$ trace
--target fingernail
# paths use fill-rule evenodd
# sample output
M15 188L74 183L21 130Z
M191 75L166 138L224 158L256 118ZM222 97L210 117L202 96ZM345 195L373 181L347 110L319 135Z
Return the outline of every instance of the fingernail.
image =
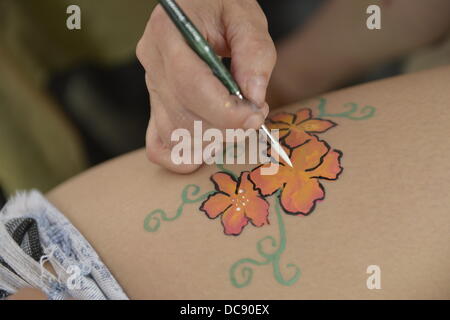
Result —
M259 112L261 107L260 107L253 102L247 99L243 99L245 100L241 100L240 103L242 103L247 107L248 107L254 112Z
M254 102L259 106L261 106L265 101L266 92L268 84L267 79L263 76L255 76L250 79L247 84L248 93L247 94L247 98L248 98Z
M247 119L244 124L244 128L247 129L258 129L264 122L264 118L262 114L260 113L256 113L251 115L247 118Z
M261 112L263 113L265 119L266 119L270 111L269 105L266 103L264 103L261 108Z

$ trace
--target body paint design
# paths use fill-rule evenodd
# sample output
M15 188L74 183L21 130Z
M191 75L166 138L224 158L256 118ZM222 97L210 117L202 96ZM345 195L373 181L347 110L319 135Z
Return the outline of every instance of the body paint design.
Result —
M320 141L317 137L313 137L298 148L292 150L290 155L293 167L281 165L278 174L274 175L261 175L261 169L267 166L267 164L259 166L251 172L250 177L263 196L269 196L280 190L278 197L280 201L281 206L286 213L296 215L300 214L307 215L311 213L315 208L316 202L325 198L325 189L319 181L320 179L331 180L336 180L343 170L340 164L342 155L340 151L331 149L326 142Z
M318 107L319 113L318 117L335 117L346 118L352 120L366 120L374 117L376 112L376 108L372 106L367 105L360 109L360 106L356 103L350 102L343 105L349 110L339 113L328 113L326 110L327 100L324 98L320 98ZM355 114L359 113L359 116L355 115Z
M198 195L200 191L200 187L193 184L185 186L182 192L181 197L182 202L179 206L174 216L168 216L165 210L159 209L154 210L145 217L143 225L144 225L144 229L148 232L156 232L160 227L161 221L173 221L179 218L182 214L184 210L184 206L188 204L196 203L204 200L213 193L212 192L208 192L201 195L195 198L190 198Z
M276 194L275 209L278 224L279 236L278 242L273 236L267 236L257 241L257 252L262 259L244 258L237 261L230 267L229 274L231 284L238 289L248 286L253 279L254 267L272 265L274 278L279 283L286 286L290 286L296 283L300 277L301 272L298 266L294 264L287 264L285 268L293 270L293 274L287 278L283 274L280 267L281 256L285 249L287 240L282 211L291 215L308 215L314 210L317 201L325 199L325 190L319 180L337 180L343 169L341 165L342 152L338 150L333 150L325 141L321 141L315 134L322 133L336 126L335 122L312 117L311 109L304 108L299 110L294 114L285 112L277 114L270 118L268 127L272 129L279 129L281 133L281 140L293 164L293 168L281 162L277 175L262 175L261 171L272 163L263 164L257 167L250 172L244 171L237 180L233 173L217 172L211 176L211 180L215 186L216 192L210 195L200 206L200 210L210 218L214 219L221 215L225 234L238 236L250 220L255 227L261 227L268 224L269 208L266 198Z
M200 186L193 184L189 184L184 187L181 194L181 203L178 208L174 216L169 216L165 210L161 209L156 209L151 212L145 217L143 225L145 231L150 232L154 232L158 231L161 225L161 221L165 221L168 222L176 220L183 214L185 205L201 202L208 198L210 196L216 192L210 191L203 194L195 198L191 198L198 195L200 191ZM223 164L217 164L216 167L220 170L230 175L236 180L238 177L232 171L225 169ZM224 150L224 153L228 152L230 150ZM233 153L237 156L239 154Z
M239 235L250 220L255 227L261 227L268 224L268 204L265 198L271 196L279 191L278 195L281 207L285 213L295 215L308 215L314 210L317 201L325 199L325 190L319 180L337 180L343 169L340 164L342 156L342 152L338 150L333 150L325 141L321 141L315 134L324 132L338 125L331 121L312 117L311 109L305 108L298 110L295 114L284 112L276 114L270 118L268 126L275 129L283 130L281 141L290 157L293 167L281 163L277 175L264 175L260 172L272 164L270 163L264 164L257 167L250 172L243 172L237 181L232 174L224 172L217 172L211 176L211 180L215 186L216 192L209 196L200 206L200 210L213 220L221 215L225 235ZM242 202L240 192L245 198L245 202ZM239 186L244 182L243 187Z
M268 129L278 129L280 133L280 139L286 147L295 148L310 140L313 134L319 133L323 133L337 125L330 120L314 119L312 117L311 109L305 108L301 109L295 114L283 112L275 115L269 119Z
M249 172L242 172L238 180L235 180L234 177L224 172L217 172L210 179L215 185L217 192L209 196L202 204L200 208L209 218L214 219L221 215L222 224L224 228L224 233L228 235L239 235L244 227L250 222L255 226L260 227L268 223L268 213L269 204L261 195L253 183L249 178Z
M237 288L242 288L247 286L251 283L253 276L253 268L247 265L260 266L272 265L274 277L278 283L286 286L290 286L296 283L300 277L301 273L299 268L297 265L290 263L286 265L286 268L294 271L292 275L288 278L285 278L282 273L280 267L280 261L282 253L285 251L287 238L282 212L278 201L276 201L275 207L278 226L279 238L278 242L273 236L267 236L259 240L256 245L258 253L263 260L258 260L251 258L244 258L237 261L232 265L229 271L230 283ZM266 250L264 245L267 242L266 248L273 249L269 251Z
M296 283L300 277L300 269L294 264L286 264L285 269L291 269L290 276L283 276L280 266L280 260L287 244L287 238L283 213L290 215L309 215L315 208L317 202L325 198L325 190L320 180L337 180L343 169L341 165L342 152L331 148L326 142L316 136L338 125L322 117L337 117L355 120L366 120L374 116L376 109L371 106L366 106L360 110L357 103L348 103L343 106L351 109L341 113L328 113L326 109L327 99L320 98L318 108L319 114L316 119L312 117L311 109L303 108L294 114L283 112L271 117L267 125L272 128L280 129L280 137L294 164L293 168L286 167L281 161L279 174L271 176L262 176L259 171L268 164L260 165L249 172L245 171L237 176L233 171L225 169L222 164L217 164L218 171L210 177L216 189L200 195L200 187L194 184L188 185L182 191L180 204L174 216L169 216L163 209L156 209L146 216L144 223L144 229L149 232L154 232L159 229L162 221L174 221L182 215L185 205L202 202L199 209L208 217L214 219L221 218L225 235L239 236L249 221L254 227L262 227L269 223L270 207L266 199L271 196L275 197L275 219L278 225L279 237L278 241L272 236L266 236L257 242L256 249L261 259L244 258L237 261L229 268L229 278L232 286L242 288L252 283L254 267L272 265L275 280L282 285L290 286ZM239 198L241 188L244 192L244 198ZM250 208L242 210L250 204Z

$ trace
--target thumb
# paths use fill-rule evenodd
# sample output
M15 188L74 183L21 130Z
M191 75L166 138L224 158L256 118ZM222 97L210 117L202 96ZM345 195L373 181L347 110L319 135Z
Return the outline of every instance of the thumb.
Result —
M233 5L227 7L224 13L224 21L226 33L226 37L231 51L232 64L231 66L233 75L247 98L260 106L264 105L268 84L274 67L276 62L276 50L272 39L268 31L267 19L256 1L252 0L247 0L243 1L238 1Z

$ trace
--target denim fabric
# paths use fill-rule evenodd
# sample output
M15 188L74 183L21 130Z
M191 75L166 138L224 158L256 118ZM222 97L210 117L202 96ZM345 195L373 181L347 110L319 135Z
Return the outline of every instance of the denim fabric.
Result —
M14 293L21 288L32 287L41 289L49 298L54 300L71 298L80 299L111 299L116 300L128 298L109 270L102 262L96 252L87 241L71 223L37 191L32 191L18 194L9 201L0 212L0 299ZM56 276L47 270L43 265L48 261L56 272Z

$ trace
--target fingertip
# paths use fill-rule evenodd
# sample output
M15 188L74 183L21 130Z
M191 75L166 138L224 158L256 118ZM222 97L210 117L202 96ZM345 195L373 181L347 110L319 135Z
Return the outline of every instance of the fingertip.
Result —
M265 112L264 108L259 107L251 101L246 99L242 100L234 96L230 96L230 100L225 103L225 107L221 110L216 110L221 114L217 113L214 118L217 120L211 119L208 120L213 126L216 121L220 121L221 127L219 128L226 129L235 129L244 128L248 129L253 128L257 128L264 122L265 116L264 112Z
M256 113L249 116L244 123L243 127L246 129L256 129L260 128L262 124L263 124L265 119L262 113Z
M169 170L179 174L190 174L198 170L202 165L198 164L183 164L179 165L174 165L171 167L167 167Z
M259 106L263 105L266 99L266 96L269 83L277 58L276 50L271 39L265 40L258 39L257 40L236 44L237 48L234 48L232 59L232 66L233 74L240 85L245 96Z

